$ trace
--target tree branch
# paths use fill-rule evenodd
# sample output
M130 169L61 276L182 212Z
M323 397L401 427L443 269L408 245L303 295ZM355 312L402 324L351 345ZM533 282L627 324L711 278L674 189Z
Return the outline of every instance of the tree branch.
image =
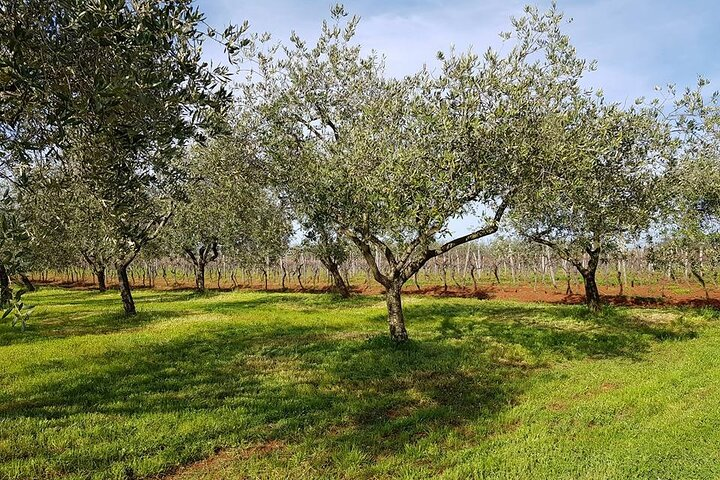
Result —
M339 231L348 238L358 247L366 261L375 279L385 287L388 288L390 284L389 278L381 272L369 244L361 239L356 234L345 228L341 228Z
M499 223L503 216L507 208L507 202L503 201L497 209L493 218L489 224L480 229L447 242L438 248L432 249L428 248L420 258L410 264L403 270L403 278L409 278L431 259L443 254L458 246L466 243L495 233L499 228Z
M198 264L197 259L194 253L191 249L186 247L183 250L190 258L193 264L197 266Z

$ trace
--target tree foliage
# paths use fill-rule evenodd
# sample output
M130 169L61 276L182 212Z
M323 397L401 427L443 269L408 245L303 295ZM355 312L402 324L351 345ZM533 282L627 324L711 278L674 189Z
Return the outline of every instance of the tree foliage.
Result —
M274 260L286 250L291 232L291 226L287 213L270 191L265 178L254 167L254 156L253 145L237 131L234 135L217 139L205 147L197 147L186 159L184 170L189 173L184 189L185 200L178 204L167 236L174 249L186 255L196 269L196 289L204 290L204 269L207 264L216 260L222 250L226 255L239 259L244 263L264 263Z
M633 240L646 230L657 215L663 202L665 190L659 187L673 152L673 144L667 124L660 120L660 111L654 106L638 106L626 109L617 104L608 104L599 93L596 98L580 97L575 105L554 129L558 133L553 140L552 147L557 169L544 178L546 183L533 201L518 205L513 216L515 226L530 239L553 248L560 257L572 263L582 275L586 283L586 299L591 308L599 308L599 296L594 276L600 259Z
M578 80L590 66L578 57L560 28L562 17L554 8L545 13L529 7L523 17L513 20L512 47L504 55L489 49L483 56L472 53L440 55L441 71L436 77L426 69L400 80L385 77L381 59L374 53L365 57L353 39L359 19L347 18L343 7L334 7L331 22L324 22L319 40L312 48L294 34L289 44L251 50L258 73L250 78L243 99L255 113L271 170L298 213L333 227L360 248L377 281L387 289L390 328L394 339L407 339L400 301L400 287L429 260L457 246L494 233L508 206L531 198L547 162L553 159L549 151L557 117L570 107L579 91ZM448 239L448 221L453 218L478 212L484 219L476 230L464 236ZM376 250L385 260L378 264Z
M136 312L125 270L145 244L156 236L172 214L172 203L185 173L175 168L175 160L192 140L203 140L208 133L222 127L224 114L232 102L231 92L224 86L228 80L226 67L213 68L201 60L201 46L208 32L203 30L204 17L190 0L121 2L107 0L50 2L30 0L3 5L0 67L3 77L1 149L4 157L5 175L9 178L21 167L37 167L47 164L60 165L68 183L79 183L102 209L102 217L112 234L113 259L121 281L121 291L126 314ZM230 41L238 40L243 30L230 27L224 34Z

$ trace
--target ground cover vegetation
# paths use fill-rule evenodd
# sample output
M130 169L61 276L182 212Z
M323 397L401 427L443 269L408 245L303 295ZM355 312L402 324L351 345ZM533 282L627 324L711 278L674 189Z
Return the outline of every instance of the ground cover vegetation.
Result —
M0 443L0 476L13 479L54 478L266 478L711 478L717 475L720 374L715 360L720 338L715 310L607 308L597 315L579 306L417 296L406 299L406 316L413 326L413 340L399 346L377 330L386 322L383 296L357 296L344 300L333 294L264 293L260 292L210 293L140 291L135 295L145 308L129 320L115 308L115 293L44 288L26 298L37 307L33 320L22 337L7 324L0 327L1 400Z

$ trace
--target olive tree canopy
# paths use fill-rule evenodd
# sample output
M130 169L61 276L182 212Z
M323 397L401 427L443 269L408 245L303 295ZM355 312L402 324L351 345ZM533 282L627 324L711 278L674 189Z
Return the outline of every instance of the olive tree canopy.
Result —
M14 182L18 171L34 170L49 163L65 172L67 182L79 182L102 208L102 214L113 234L113 261L118 272L125 313L136 313L126 270L143 246L157 235L170 216L184 172L176 170L174 161L191 141L203 140L207 133L222 127L224 111L232 104L231 92L224 86L228 80L226 67L213 68L200 58L203 39L217 34L205 27L203 14L188 0L153 1L75 0L56 2L31 0L0 3L0 77L3 81L0 96L0 152L3 162L0 173ZM244 28L229 27L223 34L232 54Z
M666 188L669 192L668 199L663 209L665 215L655 228L661 233L661 240L653 245L653 255L655 262L670 269L678 265L688 269L703 287L708 297L705 278L706 272L720 261L720 92L708 93L706 90L709 82L701 77L695 89L686 88L680 96L672 85L668 89L668 93L674 100L674 109L670 117L678 144L677 162L670 171Z
M256 113L258 130L269 170L295 210L336 230L358 247L377 281L385 286L391 337L399 342L408 339L399 295L403 284L429 260L457 246L494 233L508 208L534 197L542 183L546 163L554 160L549 148L557 120L581 93L578 80L590 66L578 57L561 29L562 15L553 8L543 13L528 7L525 16L513 20L513 33L504 35L510 45L503 55L490 49L480 56L472 52L439 54L441 66L437 75L426 69L402 79L386 78L381 58L373 52L366 56L353 40L358 21L336 5L315 46L309 46L294 33L287 45L258 41L249 53L253 69L244 91L243 102ZM478 215L481 223L466 235L453 236L447 226L452 217Z
M254 167L255 152L252 144L238 128L232 136L224 136L210 142L207 146L195 148L184 160L188 177L183 186L184 201L178 203L166 236L173 248L183 254L192 262L196 276L196 288L200 291L205 290L205 266L218 259L221 252L227 256L243 260L253 257L253 264L263 264L285 253L291 232L291 224L287 213L267 184L267 178Z
M595 98L583 98L555 127L558 134L551 145L557 169L547 171L546 183L535 201L519 204L512 214L514 223L521 233L533 241L549 246L561 257L574 265L584 279L587 305L596 311L601 304L595 277L596 269L603 256L639 237L656 217L666 196L665 173L673 154L673 145L668 124L662 120L657 106L637 106L623 109L619 104L606 104L600 93Z

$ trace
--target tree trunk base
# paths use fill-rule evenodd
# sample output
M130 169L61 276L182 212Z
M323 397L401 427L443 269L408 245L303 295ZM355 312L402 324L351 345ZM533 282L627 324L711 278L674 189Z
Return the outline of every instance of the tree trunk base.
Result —
M585 301L586 305L590 311L595 312L600 311L602 307L601 300L598 288L596 282L594 272L586 276L584 274L583 277L585 284L585 294L586 298Z
M401 343L408 341L409 337L405 326L404 315L402 308L401 293L402 283L390 285L386 292L386 299L388 311L388 318L390 334L390 337L394 342Z
M132 298L131 288L127 272L127 266L121 264L117 266L118 280L125 315L132 316L136 314L136 310L133 297Z
M10 279L4 266L0 264L0 307L6 307L10 302L12 298L12 292L10 288Z
M106 291L107 290L105 269L95 271L96 275L98 284L98 288L101 293Z

